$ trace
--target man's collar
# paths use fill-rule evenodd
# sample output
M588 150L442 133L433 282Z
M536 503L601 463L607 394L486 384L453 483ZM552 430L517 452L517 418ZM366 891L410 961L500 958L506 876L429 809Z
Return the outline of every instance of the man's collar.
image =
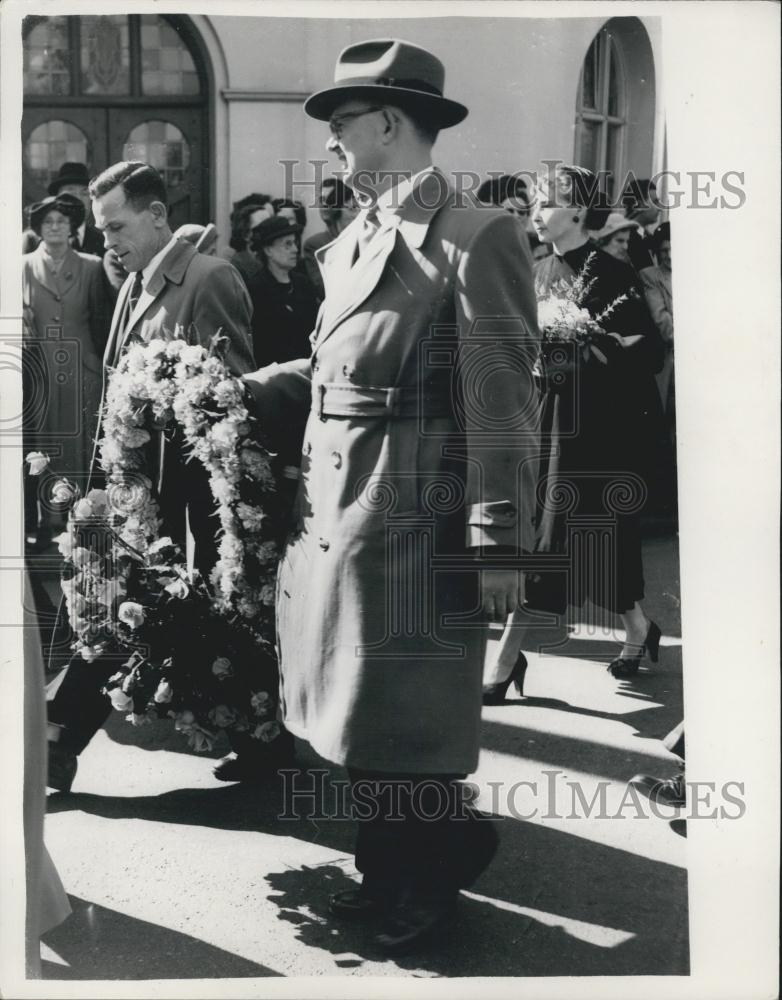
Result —
M164 247L156 253L147 265L142 270L142 281L144 288L147 288L150 278L168 252L177 242L177 237L172 234L171 238Z
M406 199L426 174L435 170L431 164L409 177L405 177L378 196L374 203L380 222L391 216L395 216ZM365 202L361 205L362 211L365 215L373 205Z

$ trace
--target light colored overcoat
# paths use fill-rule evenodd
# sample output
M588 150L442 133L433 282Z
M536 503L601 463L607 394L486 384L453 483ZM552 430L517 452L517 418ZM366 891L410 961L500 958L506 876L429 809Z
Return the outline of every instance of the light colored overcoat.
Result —
M474 547L499 545L531 549L534 509L534 459L537 453L537 408L531 372L537 348L536 310L527 238L515 218L499 210L460 205L441 174L433 171L381 226L368 247L354 263L361 216L318 254L327 293L313 337L313 359L270 366L247 377L265 427L294 429L305 421L295 526L279 569L277 611L285 725L327 758L347 766L389 772L469 774L478 762L484 621L480 606Z

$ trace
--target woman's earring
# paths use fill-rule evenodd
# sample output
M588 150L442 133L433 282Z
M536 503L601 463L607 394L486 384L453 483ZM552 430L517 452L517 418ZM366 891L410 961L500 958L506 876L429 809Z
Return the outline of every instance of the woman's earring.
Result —
M573 222L575 223L579 223L581 220L579 215L574 215L573 218Z

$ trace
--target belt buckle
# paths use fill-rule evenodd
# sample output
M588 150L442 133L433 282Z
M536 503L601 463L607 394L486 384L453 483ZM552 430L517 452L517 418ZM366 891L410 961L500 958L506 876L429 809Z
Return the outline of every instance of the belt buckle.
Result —
M326 385L322 383L317 385L318 398L317 405L317 416L321 421L325 421L324 410L324 405L326 390Z

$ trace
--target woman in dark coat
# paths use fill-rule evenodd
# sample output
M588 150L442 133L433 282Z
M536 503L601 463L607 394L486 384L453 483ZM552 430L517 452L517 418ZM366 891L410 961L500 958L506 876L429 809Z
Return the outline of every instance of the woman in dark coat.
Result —
M260 366L308 357L311 353L310 336L314 329L318 306L315 292L307 277L296 270L299 254L297 239L301 231L300 225L283 216L276 216L255 227L251 235L250 245L260 261L260 271L248 284L253 307L252 325L253 347L256 363Z
M30 212L31 227L42 239L36 250L23 256L23 301L25 336L25 411L28 428L25 445L48 454L51 459L50 474L84 480L89 470L102 388L102 358L111 319L112 302L100 257L72 250L70 239L84 218L85 210L80 200L66 193L47 198L33 206ZM43 512L40 528L44 534L56 516Z
M540 239L553 245L555 252L536 265L535 280L543 342L538 368L541 410L541 452L536 519L536 554L551 554L552 568L544 566L527 576L526 601L530 608L563 614L568 605L579 607L586 599L622 619L627 640L609 669L617 678L634 675L644 654L656 661L660 629L648 620L641 606L644 593L640 522L661 417L654 376L662 365L664 349L632 267L598 249L589 239L587 230L599 228L608 212L595 206L596 177L580 167L559 167L549 184L544 182L531 218ZM552 293L560 296L563 283L569 286L581 276L586 286L580 302L606 333L593 335L590 346L545 342L542 302ZM518 616L511 616L495 663L486 675L485 703L501 703L511 679L520 688L527 662L519 649Z

